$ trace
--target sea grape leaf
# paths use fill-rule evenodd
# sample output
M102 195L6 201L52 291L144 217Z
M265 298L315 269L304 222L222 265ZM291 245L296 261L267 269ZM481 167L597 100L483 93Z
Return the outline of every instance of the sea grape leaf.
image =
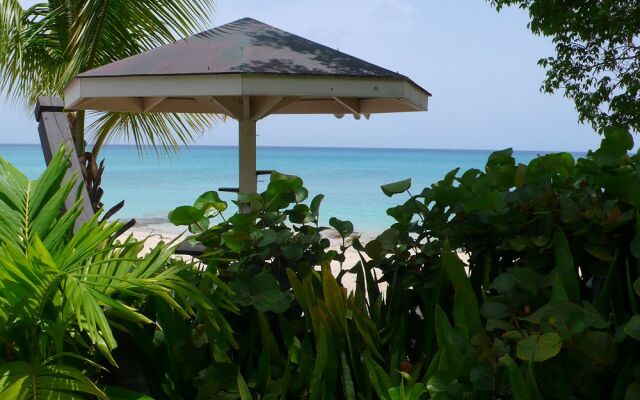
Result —
M310 204L310 210L312 214L316 219L316 222L319 218L319 211L321 203L323 200L325 196L323 194L319 194L313 198Z
M584 318L586 323L590 326L597 329L605 329L610 325L609 321L605 320L601 315L599 311L590 303L585 301L583 302Z
M483 317L489 320L489 319L500 320L510 316L511 315L511 311L509 307L503 303L495 301L486 301L481 307L480 311Z
M196 223L203 219L205 215L203 210L195 207L189 206L180 206L175 209L169 213L168 217L169 221L175 225L191 225Z
M342 238L346 238L353 233L354 229L352 222L348 221L344 221L334 217L329 219L329 225L338 231L338 232Z
M216 211L219 212L225 211L227 209L228 203L220 198L218 192L214 191L208 191L199 196L194 203L194 207L198 208L203 210L206 216L212 216Z
M562 339L559 334L553 332L540 335L538 334L531 335L519 341L517 345L517 355L521 360L539 362L545 361L554 357L559 353L562 347Z
M391 197L395 194L398 194L407 191L411 186L411 178L403 180L387 184L381 186L382 191L386 196Z
M303 256L304 252L303 248L299 245L295 244L287 244L281 248L283 256L288 260L293 261L299 260Z
M268 312L281 313L287 310L291 304L292 298L291 294L281 290L278 282L273 275L268 272L261 272L254 276L247 276L243 279L239 279L232 282L230 286L234 293L234 298L237 303L244 306L252 305L259 311Z

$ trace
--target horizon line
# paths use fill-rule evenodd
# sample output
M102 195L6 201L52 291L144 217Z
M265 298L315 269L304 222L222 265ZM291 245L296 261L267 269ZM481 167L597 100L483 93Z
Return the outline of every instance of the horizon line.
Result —
M520 149L509 147L498 149L489 149L439 148L429 148L389 147L364 147L342 146L294 146L272 145L263 145L256 148L262 148L285 149L307 149L330 150L367 150L410 151L440 151L491 152L499 151L511 148L514 152L543 153L554 153L558 152L575 153L586 153L591 150L562 150ZM190 145L180 144L176 146L181 149L202 148L238 148L238 145L224 145L194 144ZM40 146L40 143L0 143L0 146ZM131 148L135 150L136 144L106 144L103 148L118 147ZM152 148L156 147L162 152L162 146L156 146L147 144L140 146L144 148Z

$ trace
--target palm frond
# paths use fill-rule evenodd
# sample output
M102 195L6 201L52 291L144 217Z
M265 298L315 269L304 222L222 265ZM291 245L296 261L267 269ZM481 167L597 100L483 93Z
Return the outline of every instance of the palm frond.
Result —
M37 399L69 399L84 398L86 394L102 400L108 400L107 396L90 380L80 370L67 366L48 363L32 364L21 361L0 364L0 398L20 400Z
M71 330L83 334L66 339L83 346L86 339L115 366L115 361L111 355L117 344L112 330L119 319L141 324L154 322L133 305L150 296L159 298L185 317L192 315L191 300L213 309L203 296L180 276L188 268L187 264L170 265L169 260L174 251L175 243L161 244L146 255L142 255L143 244L130 237L123 241L115 237L122 223L99 222L99 213L82 225L74 234L71 230L78 215L79 202L62 214L60 209L73 188L74 180L64 180L68 163L68 151L63 148L53 157L53 161L37 181L30 181L14 167L0 158L0 302L2 309L0 320L5 322L0 329L0 343L15 342L16 351L32 352L34 348L27 343L43 343L42 337L48 337L54 345L52 351L61 352L63 345L60 334Z
M120 113L111 112L107 113L97 113L94 120L87 128L87 133L99 150L102 145L120 138L136 144L139 152L143 152L146 147L151 147L155 151L163 151L170 153L175 150L178 145L190 143L195 137L211 127L217 116L206 114L177 114L155 113Z
M39 179L35 181L31 181L23 174L9 163L0 158L0 242L6 246L19 248L24 250L36 234L51 246L55 247L63 236L68 233L71 225L69 221L74 219L80 211L80 203L76 204L64 213L60 214L60 210L73 189L76 179L75 175L66 181L62 182L68 166L68 150L62 148L52 159L50 165ZM55 237L49 238L49 233L53 233Z

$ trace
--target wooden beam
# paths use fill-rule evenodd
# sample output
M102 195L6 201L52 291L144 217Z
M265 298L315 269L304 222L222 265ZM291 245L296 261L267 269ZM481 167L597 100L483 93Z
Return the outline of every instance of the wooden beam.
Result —
M356 98L345 98L333 97L333 99L341 105L350 113L355 115L359 115L360 113L360 100Z
M50 96L40 96L37 101L35 109L35 118L38 123L40 120L41 114L45 112L63 112L64 108L64 104L62 100L58 97Z
M215 97L211 96L210 101L218 108L222 110L222 113L227 115L235 119L240 119L241 115L240 111L241 105L237 100L237 98L231 97Z
M49 164L53 156L63 144L70 152L70 167L67 171L64 178L66 180L70 179L75 172L77 180L75 188L70 195L65 201L65 208L68 209L72 207L76 200L76 195L78 192L82 200L82 210L80 215L75 222L74 231L77 231L81 225L90 219L94 215L93 207L84 183L79 160L76 154L74 143L68 119L66 113L58 111L46 111L42 112L43 106L55 100L38 100L36 118L39 122L38 130L46 164Z
M89 106L94 103L101 99L98 98L89 98L81 101L76 105L76 109L90 109Z
M274 113L299 99L298 97L270 96L266 97L256 97L253 102L252 109L251 118L255 120L259 120L269 115Z
M153 109L161 103L167 98L165 97L147 97L143 99L143 112L148 112L153 111Z

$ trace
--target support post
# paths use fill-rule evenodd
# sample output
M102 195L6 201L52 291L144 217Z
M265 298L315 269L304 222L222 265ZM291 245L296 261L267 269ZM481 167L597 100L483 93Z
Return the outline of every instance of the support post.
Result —
M68 209L73 205L76 199L75 196L77 192L82 200L82 211L75 223L74 232L77 231L82 224L92 218L94 213L92 203L85 186L79 160L75 151L73 138L67 116L63 111L63 103L61 99L56 97L40 97L36 105L35 114L36 121L39 122L38 130L46 164L48 165L52 158L61 145L65 145L70 152L70 168L66 173L64 179L69 180L74 172L77 176L77 181L76 186L69 197L65 201L65 208Z
M257 193L256 158L256 121L251 119L239 119L239 193L250 194Z

